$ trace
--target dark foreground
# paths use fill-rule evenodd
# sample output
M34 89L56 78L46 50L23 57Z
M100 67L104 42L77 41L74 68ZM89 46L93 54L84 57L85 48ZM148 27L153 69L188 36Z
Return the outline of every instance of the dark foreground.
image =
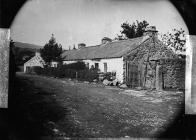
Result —
M84 83L45 77L26 75L21 73L17 74L17 78L15 82L15 88L12 94L9 102L10 128L10 138L23 140L28 139L44 139L44 136L54 136L52 137L63 136L69 138L95 138L100 137L104 138L107 137L111 138L128 137L149 137L172 138L185 138L188 134L186 130L187 128L184 117L184 96L182 92L174 92L137 91L120 89L115 87L105 87L99 84Z

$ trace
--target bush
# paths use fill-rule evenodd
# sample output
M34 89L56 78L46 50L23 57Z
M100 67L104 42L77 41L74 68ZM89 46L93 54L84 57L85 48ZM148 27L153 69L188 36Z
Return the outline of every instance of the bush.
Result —
M99 79L99 75L97 70L91 69L84 69L86 70L82 70L78 71L78 79L87 81L91 82L96 79L97 81Z
M52 67L43 67L45 68L38 67L34 67L34 72L39 75L52 76L52 77L67 78L77 78L79 80L89 81L91 82L96 79L97 81L99 77L98 70L94 69L95 68L90 69L86 68L85 63L81 62L76 62L78 63L67 64L69 65L63 65L56 68Z
M70 69L77 70L77 71L87 69L85 63L83 62L75 62L77 63L66 64L62 66L62 67L66 69Z
M43 70L45 70L43 68L38 66L34 66L33 68L35 73L39 75L42 74L43 74Z
M103 79L107 79L107 80L111 81L115 79L116 79L116 73L114 72L108 72L103 74Z

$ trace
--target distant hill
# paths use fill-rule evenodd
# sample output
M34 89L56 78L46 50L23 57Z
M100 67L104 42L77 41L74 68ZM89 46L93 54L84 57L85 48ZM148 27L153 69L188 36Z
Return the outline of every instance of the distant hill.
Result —
M43 46L41 46L33 44L26 43L18 42L14 42L14 46L17 47L21 48L25 48L34 49L32 50L36 49L40 50L38 49L43 48Z

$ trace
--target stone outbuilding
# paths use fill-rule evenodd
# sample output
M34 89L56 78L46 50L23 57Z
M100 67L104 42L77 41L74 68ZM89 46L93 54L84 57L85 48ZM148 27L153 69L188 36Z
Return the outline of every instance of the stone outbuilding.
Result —
M157 31L155 26L151 26L146 29L144 36L131 39L114 41L108 38L104 37L100 45L93 46L83 47L79 49L71 50L67 51L62 54L63 62L64 64L68 64L80 61L84 62L89 68L93 67L97 68L102 72L115 72L117 80L121 83L123 83L130 87L135 88L140 87L144 88L157 89L162 89L163 86L161 60L164 59L173 59L175 56L173 51L166 46L158 39L157 35Z

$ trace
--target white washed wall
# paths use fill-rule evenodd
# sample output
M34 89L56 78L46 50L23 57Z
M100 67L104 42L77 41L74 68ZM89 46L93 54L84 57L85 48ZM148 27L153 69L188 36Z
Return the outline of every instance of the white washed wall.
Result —
M114 58L110 59L102 59L99 65L99 67L102 73L103 71L104 73L104 63L107 63L107 67L108 67L107 71L110 72L116 72L116 78L121 82L123 82L123 58Z
M58 63L59 62L54 62L54 61L50 63L51 67L57 67Z
M29 60L31 61L25 63L24 66L24 72L26 72L26 67L30 66L29 67L35 66L39 66L43 68L44 67L42 63L41 64L38 60L34 59Z
M104 63L107 63L107 72L116 72L116 78L121 82L123 82L123 58L113 58L109 59L100 59L99 61L97 60L83 60L83 61L86 65L87 63L89 64L89 68L91 68L92 64L95 68L95 63L99 63L99 68L101 72L104 72ZM77 61L64 61L63 64L68 64L76 62Z
M63 61L63 64L69 64L77 62L78 61Z

